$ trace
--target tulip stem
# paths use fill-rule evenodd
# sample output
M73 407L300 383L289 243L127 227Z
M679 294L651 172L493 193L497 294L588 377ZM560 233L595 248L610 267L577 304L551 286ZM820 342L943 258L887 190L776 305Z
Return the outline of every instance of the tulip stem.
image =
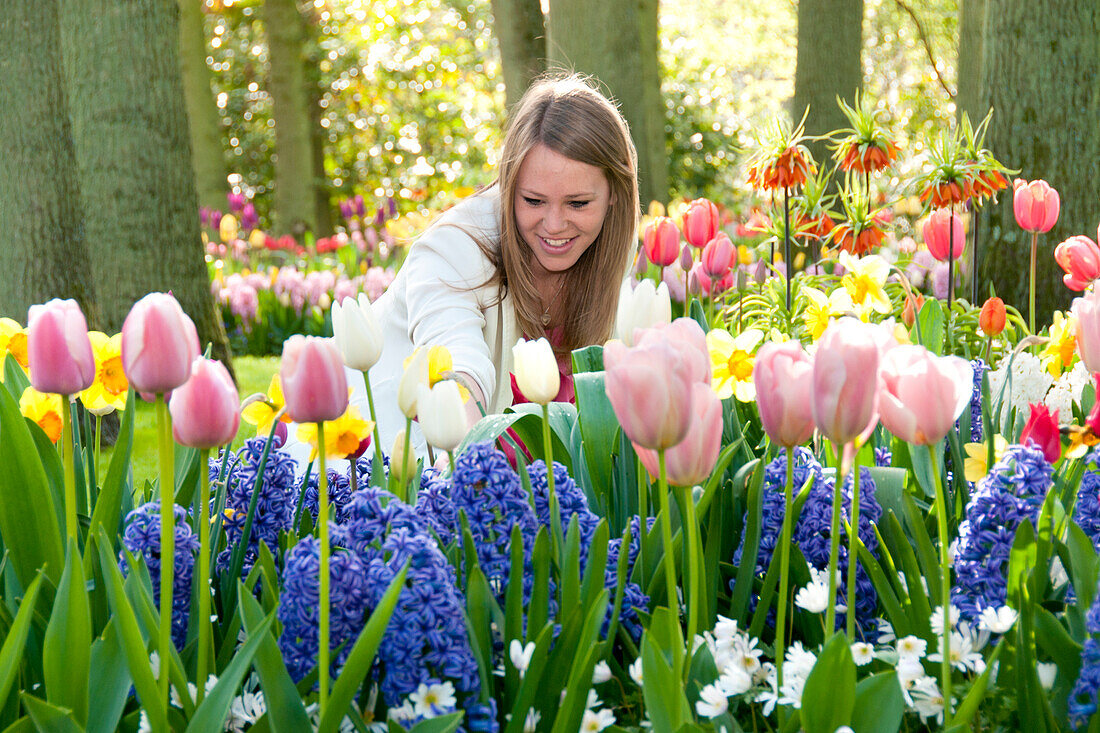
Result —
M786 447L787 469L784 499L784 511L779 548L780 572L775 645L775 656L777 672L777 688L783 685L783 663L785 652L786 620L788 602L789 552L793 506L793 485L794 447Z
M159 483L160 501L160 542L161 546L160 567L160 632L159 636L160 670L160 698L168 705L169 662L171 653L174 570L174 507L175 503L173 446L170 417L163 392L155 396L155 408L157 415L160 473Z
M941 631L942 636L941 651L942 656L941 669L941 682L944 701L945 720L950 720L952 715L951 706L951 667L950 648L951 568L949 562L949 546L946 498L942 478L939 471L933 446L929 444L927 448L932 466L936 490L935 503L939 530L943 617Z
M1029 306L1029 330L1032 336L1036 333L1035 318L1035 301L1036 279L1036 266L1037 246L1038 232L1033 232L1032 237L1030 257L1030 283Z
M687 601L686 613L687 619L687 628L686 637L689 651L693 646L693 641L696 633L699 601L700 571L697 547L698 539L697 535L698 531L692 486L680 487L682 511L682 525L685 529L684 538L684 545L687 549L688 568L686 573ZM689 658L684 670L685 681L691 666Z
M450 470L451 476L453 476L455 472L455 462L454 455L453 451L447 451L448 459Z
M659 483L658 496L662 518L663 561L668 597L668 607L675 612L677 620L679 617L679 608L672 539L670 508L668 499L669 489L666 473L665 449L658 449Z
M94 462L95 474L98 480L102 476L100 462L102 439L102 416L96 414L96 428L95 433L94 456L93 460ZM89 508L89 512L93 511L93 507L90 503Z
M202 703L205 693L205 681L207 674L208 648L210 643L210 595L209 572L210 555L209 551L210 535L209 499L210 491L210 481L209 470L200 469L200 487L199 502L200 514L198 518L200 537L200 548L198 560L198 638L197 671L197 704ZM202 449L199 467L207 467L209 462L210 449Z
M318 486L318 524L320 543L319 574L319 642L318 657L319 687L319 704L320 718L324 717L328 695L330 658L329 637L330 595L328 500L327 476L325 464L326 456L323 421L317 421L319 451L318 456L319 465Z
M64 491L65 501L66 535L76 543L78 538L77 533L76 499L75 484L75 472L73 460L73 429L71 412L69 400L67 395L59 395L63 404L62 411L62 457L64 469Z
M846 615L846 631L850 642L855 640L855 592L856 584L858 531L860 515L860 473L857 453L853 460L853 483L850 514L850 523L848 527L849 543L847 580Z
M826 634L830 636L836 629L835 619L836 615L837 571L839 552L839 523L842 500L841 488L843 484L847 467L843 457L849 443L839 446L839 468L834 484L833 503L830 527L830 548L828 572L829 576L829 587L826 614Z
M375 462L380 472L384 461L381 450L380 437L380 433L375 413L375 409L372 391L369 376L369 370L363 370L366 391L370 413L370 418L372 422ZM372 465L372 484L379 485L373 473L374 468Z
M547 471L547 477L548 497L552 503L556 497L555 486L555 480L553 468L553 451L551 435L551 431L549 423L549 409L548 404L542 404L543 420L543 437L545 457L545 464Z
M408 487L410 476L406 475L409 461L409 454L411 442L411 431L412 419L407 417L402 454L400 457L399 476L399 481L400 491L397 496L402 502L410 503ZM391 456L391 472L393 469Z
M646 540L648 524L648 482L646 470L643 465L640 458L636 458L636 470L638 482L639 549L638 562L641 563L642 577L649 577L645 574L646 552Z
M788 324L790 324L791 312L791 287L792 267L790 225L789 188L784 186L784 256L786 288L786 308Z

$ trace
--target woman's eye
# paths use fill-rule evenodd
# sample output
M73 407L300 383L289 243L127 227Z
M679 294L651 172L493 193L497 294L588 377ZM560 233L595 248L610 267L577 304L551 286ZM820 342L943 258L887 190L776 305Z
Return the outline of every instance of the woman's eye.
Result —
M524 203L529 206L536 206L541 204L541 200L533 198L527 197L523 197Z
M570 201L570 206L575 209L580 209L586 206L590 201Z

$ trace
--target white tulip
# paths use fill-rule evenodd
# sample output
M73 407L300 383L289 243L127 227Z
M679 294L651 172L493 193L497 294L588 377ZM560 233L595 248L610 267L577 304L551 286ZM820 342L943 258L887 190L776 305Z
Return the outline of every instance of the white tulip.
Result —
M418 386L417 412L422 433L428 443L444 451L453 452L465 437L467 430L466 412L457 382L450 380L443 380L430 388L423 384Z
M403 483L408 481L413 475L417 467L417 459L415 451L410 446L407 456L405 452L405 430L403 429L396 434L393 446L390 453L390 473L399 481Z
M615 327L615 336L628 346L633 346L633 335L636 329L644 329L671 323L671 301L667 285L663 282L656 287L650 279L643 279L631 290L631 280L627 277L621 285Z
M513 371L518 386L522 394L531 402L545 405L554 400L560 388L560 373L552 348L546 338L541 338L535 341L519 340L513 348Z
M429 357L430 349L426 347L420 347L415 350L405 367L405 370L399 383L397 399L400 410L407 418L412 419L417 416L417 405L419 386L429 386Z
M332 324L336 344L346 366L361 371L367 371L376 364L382 352L383 340L381 329L373 313L369 299L365 293L360 293L357 299L346 298L340 303L334 303L331 310Z

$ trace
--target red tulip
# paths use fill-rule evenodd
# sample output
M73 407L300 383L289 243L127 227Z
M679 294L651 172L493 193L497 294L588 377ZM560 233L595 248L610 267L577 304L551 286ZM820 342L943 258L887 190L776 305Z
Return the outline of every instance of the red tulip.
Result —
M1074 299L1071 309L1076 321L1075 331L1077 351L1083 363L1090 373L1100 372L1100 291L1095 291Z
M696 382L691 385L691 424L685 437L681 442L666 451L666 476L669 483L676 486L694 486L707 480L716 463L720 451L723 428L721 401L709 386ZM657 452L635 444L635 450L649 473L655 477L659 475L659 462Z
M226 368L218 361L197 357L192 364L190 378L180 387L173 391L169 404L174 438L181 445L203 449L215 448L231 442L236 435L240 421L238 392Z
M675 262L680 252L680 232L676 225L669 217L658 217L646 227L643 238L644 250L649 261L661 267L668 266Z
M288 415L295 421L301 423L312 423L336 420L346 411L348 404L348 390L344 367L340 354L332 339L295 335L286 340L283 350L280 379Z
M1043 452L1045 459L1053 465L1061 456L1061 445L1059 425L1057 420L1058 410L1051 412L1045 404L1029 404L1031 411L1029 418L1022 431L1019 440L1020 444L1025 445L1030 441Z
M690 245L701 250L717 233L718 229L719 217L716 205L708 200L700 198L691 202L683 215L682 224L684 236Z
M798 340L780 343L769 342L760 347L755 357L753 368L753 380L756 390L756 400L763 428L775 444L790 449L807 441L812 435L814 428L812 405L813 371L813 360L803 349Z
M873 327L852 318L842 318L828 327L821 337L814 357L812 410L815 424L821 433L838 445L849 443L873 429L878 420L878 392L880 348Z
M95 377L95 362L84 315L75 300L53 299L44 304L31 306L28 313L27 349L31 385L40 392L67 395L79 393L92 385Z
M655 450L668 449L680 443L686 437L692 419L691 404L692 382L687 364L679 348L669 339L654 338L649 343L629 348L619 342L609 342L604 351L605 374L605 390L624 432L629 439L642 447Z
M1077 235L1066 240L1057 246L1055 250L1055 259L1066 273L1063 279L1066 286L1072 290L1079 291L1084 291L1096 278L1100 277L1100 246L1084 235Z
M728 274L736 259L736 250L729 237L724 232L720 232L714 238L709 241L703 250L700 261L704 273L713 281L719 281Z
M183 384L190 376L192 363L199 354L199 342L194 324L171 294L164 293L150 293L137 302L126 317L122 329L121 355L124 370L132 387L141 393L167 393Z
M949 251L954 253L950 256L956 259L960 257L965 247L965 233L962 218L947 208L941 208L934 211L924 223L922 230L925 243L931 255L938 261L947 261L949 257Z
M882 356L879 407L881 422L893 435L913 445L929 445L941 441L953 427L956 420L970 401L973 381L973 369L966 360L953 356L937 357L922 346L902 345L890 350Z
M1017 223L1026 231L1034 233L1046 233L1056 224L1060 209L1060 200L1058 192L1042 179L1028 182L1016 178L1014 185L1013 207Z
M1006 325L1006 311L1004 301L997 297L990 297L982 306L979 316L979 325L983 333L987 336L993 337L1002 333Z

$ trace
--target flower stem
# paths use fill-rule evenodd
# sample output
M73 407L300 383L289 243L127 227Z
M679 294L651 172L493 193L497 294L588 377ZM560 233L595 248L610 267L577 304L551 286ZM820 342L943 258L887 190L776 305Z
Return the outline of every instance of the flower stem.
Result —
M1030 275L1029 314L1029 330L1032 335L1036 334L1035 317L1035 301L1036 279L1036 267L1037 245L1038 232L1032 232L1032 238L1030 260Z
M560 506L556 494L551 433L549 422L549 409L548 404L542 404L543 416L543 424L542 424L548 494L548 504L551 514L552 534L559 549L564 546L563 538L565 530L561 525Z
M383 464L383 459L380 442L380 433L376 417L373 397L368 370L363 370L366 391L370 413L370 418L373 424L373 435L375 462L380 472ZM372 484L379 485L375 479L372 466Z
M950 720L952 715L951 706L951 682L950 633L951 629L950 616L951 570L948 551L949 547L947 512L945 491L939 469L936 464L936 456L932 445L927 445L936 487L935 503L939 530L943 620L942 625L942 639L941 684L944 700L944 720Z
M319 464L318 487L318 524L320 543L319 576L319 644L318 657L319 687L319 703L320 717L324 717L328 694L330 657L329 640L330 591L328 505L327 474L325 464L326 454L324 438L324 423L320 420L317 424L319 449L318 458Z
M829 586L826 614L826 634L831 635L836 629L835 618L836 614L837 570L839 551L839 523L842 500L841 490L845 477L847 467L842 456L850 444L840 445L840 466L834 484L833 504L830 527L830 548L828 572Z
M159 644L160 666L160 697L167 706L169 702L168 696L173 598L174 568L174 461L170 419L164 393L157 393L155 399L158 433L160 512L160 542L161 546L160 567L160 625Z
M679 608L672 539L670 508L668 499L669 489L666 474L665 449L658 449L659 483L658 496L662 518L663 563L665 572L668 597L668 607L675 612L677 620L679 617Z
M409 454L411 442L411 429L412 419L407 417L403 449L400 459L399 474L399 480L400 490L397 495L400 500L409 503L410 501L408 488L410 476L406 475L409 461ZM391 471L393 470L391 456Z
M66 536L77 544L78 537L76 507L75 474L73 459L73 429L70 403L67 395L59 395L62 401L62 456L64 471L64 486L66 529Z
M199 502L200 514L198 518L200 537L200 548L198 560L198 641L197 668L197 704L201 703L205 694L205 680L207 676L208 648L210 644L210 596L209 573L210 555L209 551L210 535L210 525L209 506L210 484L209 470L200 470L200 489ZM210 449L202 449L199 467L207 467L209 462Z
M786 288L786 308L788 323L790 323L792 263L791 250L790 225L789 188L784 186L784 256Z
M687 630L686 637L689 651L693 646L693 641L696 633L699 601L700 571L698 554L696 550L698 529L692 487L680 487L683 511L682 524L685 530L683 538L684 546L688 548L688 568L686 576L687 598ZM685 680L691 666L689 658L684 670Z
M777 671L777 688L783 685L783 663L785 652L786 620L788 601L789 553L793 507L793 478L794 448L789 446L786 450L787 456L787 469L784 499L784 513L779 546L780 572L775 645L775 656Z
M645 573L646 549L646 540L648 524L648 483L646 470L641 462L640 458L636 458L636 469L638 484L639 550L638 561L641 565L642 577L648 577Z
M94 451L94 458L95 474L98 480L102 480L100 461L102 438L102 416L96 414L96 425ZM89 504L89 512L94 508Z
M954 253L954 205L949 206L949 222L948 231L949 237L948 260L949 269L948 286L948 313L950 313L954 296L954 264L955 260Z
M846 632L850 642L855 640L855 597L857 560L858 554L857 549L860 512L860 474L859 473L858 452L853 460L853 484L850 515L850 523L848 527L849 543L846 604Z

